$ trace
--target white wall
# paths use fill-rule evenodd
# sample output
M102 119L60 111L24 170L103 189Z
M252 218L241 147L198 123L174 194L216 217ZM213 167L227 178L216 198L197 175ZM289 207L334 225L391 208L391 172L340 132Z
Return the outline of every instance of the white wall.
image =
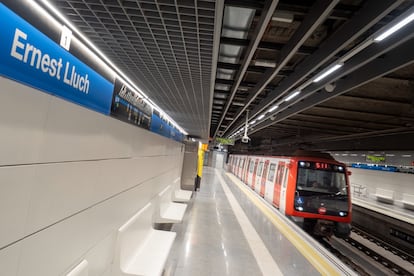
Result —
M414 174L400 173L382 171L370 170L354 168L349 167L348 169L353 173L349 178L352 185L361 185L365 187L367 192L366 196L370 197L374 199L374 196L376 188L380 188L394 191L394 195L396 200L402 200L402 193L414 194Z
M4 78L0 77L0 275L29 275L34 276L63 275L84 258L88 260L90 268L89 275L102 275L109 272L113 256L117 228L175 179L181 176L183 153L183 145L174 141L103 115Z

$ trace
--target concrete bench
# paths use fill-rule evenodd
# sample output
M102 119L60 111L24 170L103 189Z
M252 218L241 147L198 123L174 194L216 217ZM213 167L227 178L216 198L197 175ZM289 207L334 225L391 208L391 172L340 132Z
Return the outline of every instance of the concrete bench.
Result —
M414 195L410 194L403 193L402 201L404 208L412 210L414 210Z
M157 209L156 214L154 222L159 223L178 223L182 222L184 215L186 210L187 204L179 203L172 202L172 188L169 184L163 191L158 194L159 206L158 211Z
M88 276L88 263L86 260L82 260L81 262L68 273L67 272L66 276Z
M173 201L175 202L179 202L184 203L189 202L192 196L192 191L182 190L183 189L178 189L174 191L173 197Z
M180 177L178 177L178 178L174 180L173 184L175 187L175 189L172 196L172 200L175 202L180 202L184 203L189 202L192 196L192 191L184 190L181 189L180 184Z
M376 188L376 192L375 194L377 201L384 202L384 203L393 204L394 202L394 191L378 188Z
M127 275L162 275L164 267L177 233L167 231L157 230L153 229L153 216L155 208L152 203L149 203L118 229L115 257L112 270L112 276Z

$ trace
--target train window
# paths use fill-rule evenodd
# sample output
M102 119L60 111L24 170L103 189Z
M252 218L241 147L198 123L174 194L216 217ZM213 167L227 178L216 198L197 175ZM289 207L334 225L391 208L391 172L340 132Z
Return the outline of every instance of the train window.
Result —
M303 190L312 191L320 193L324 193L340 195L347 195L346 182L345 172L342 170L336 170L335 168L336 166L332 164L328 164L328 166L314 166L313 162L306 162L307 165L299 165L298 169L297 182L297 190Z
M287 185L287 181L288 167L283 166L284 170L283 169L283 173L282 182L283 180L282 185L284 187L288 186Z
M262 175L263 163L264 162L260 162L259 165L257 172L257 176L261 176Z
M268 181L269 181L273 182L276 168L276 164L272 163L271 163L268 175Z
M244 159L242 159L239 165L240 168L242 168L244 164Z
M252 173L253 173L254 169L254 162L252 159L250 162L249 172Z

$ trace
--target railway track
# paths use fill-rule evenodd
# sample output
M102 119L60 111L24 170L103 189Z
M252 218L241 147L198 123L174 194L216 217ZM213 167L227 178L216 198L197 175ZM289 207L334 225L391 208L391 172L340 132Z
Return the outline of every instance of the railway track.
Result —
M358 264L351 258L345 255L342 251L343 250L339 250L334 246L332 245L330 241L324 238L319 239L319 241L322 245L339 259L345 264L360 275L363 276L368 276L372 275L363 268L363 267Z
M329 250L356 272L361 275L377 275L380 273L384 275L414 275L414 258L405 252L388 244L373 236L355 227L350 237L345 239L332 238L331 240L322 239L321 243ZM341 243L345 243L356 250L356 251L359 256L353 256L344 252L343 248L339 249L335 248ZM368 263L374 263L378 266L378 270L362 266L355 261L355 259L370 259L371 261L365 261Z

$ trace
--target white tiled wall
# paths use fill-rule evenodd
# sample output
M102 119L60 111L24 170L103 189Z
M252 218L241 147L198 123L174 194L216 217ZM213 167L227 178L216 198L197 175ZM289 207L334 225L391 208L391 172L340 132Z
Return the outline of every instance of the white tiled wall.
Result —
M108 274L112 260L116 233L116 229L181 174L183 155L182 144L89 110L4 78L0 78L0 275L63 275L83 259L89 262L89 276Z

